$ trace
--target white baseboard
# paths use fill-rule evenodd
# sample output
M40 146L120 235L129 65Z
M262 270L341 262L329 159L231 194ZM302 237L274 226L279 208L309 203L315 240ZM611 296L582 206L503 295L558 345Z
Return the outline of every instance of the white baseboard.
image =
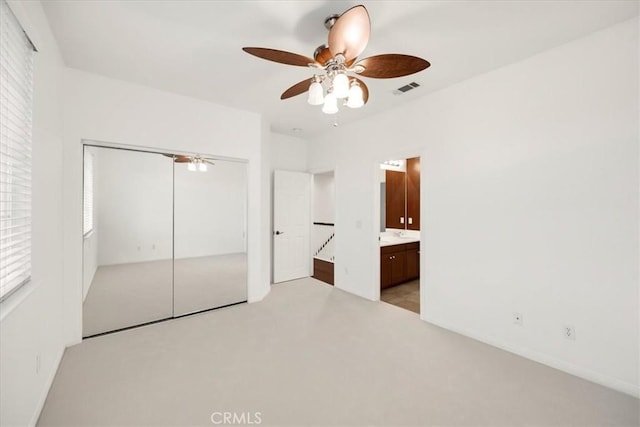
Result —
M46 381L44 390L43 390L32 418L28 426L36 426L37 422L44 407L45 402L58 370L64 353L66 349L64 347L59 353L55 361L54 368L51 372Z
M573 364L546 354L522 347L513 346L489 336L484 335L471 330L459 328L446 322L441 321L435 318L421 315L421 319L429 323L474 339L479 341L537 362L581 378L629 395L640 399L640 386L617 379Z

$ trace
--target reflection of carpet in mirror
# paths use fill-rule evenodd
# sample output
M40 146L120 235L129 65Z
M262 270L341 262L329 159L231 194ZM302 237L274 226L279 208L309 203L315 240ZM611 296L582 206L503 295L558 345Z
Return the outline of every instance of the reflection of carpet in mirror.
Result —
M193 312L240 302L247 300L247 258L245 253L240 253L181 259L177 259L173 270L171 260L165 260L104 266L98 267L83 306L83 336L87 336Z
M381 300L394 305L419 314L420 312L419 278L415 280L411 281L381 290Z

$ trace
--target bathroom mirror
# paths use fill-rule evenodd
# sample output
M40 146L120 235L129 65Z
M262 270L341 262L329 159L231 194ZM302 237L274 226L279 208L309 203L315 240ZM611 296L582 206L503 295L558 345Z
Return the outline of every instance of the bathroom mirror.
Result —
M247 301L247 164L242 162L213 159L189 171L189 163L175 163L174 276L174 312L176 316Z
M84 146L84 199L83 314L83 337L172 317L173 283L172 248L173 198L173 159L160 154L91 146Z
M385 161L380 166L380 173L379 177L380 185L380 231L383 232L387 229L414 230L420 230L420 157Z

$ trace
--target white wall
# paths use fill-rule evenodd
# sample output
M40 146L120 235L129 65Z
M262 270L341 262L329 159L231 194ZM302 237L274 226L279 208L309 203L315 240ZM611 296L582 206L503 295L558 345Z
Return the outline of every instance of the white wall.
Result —
M215 160L215 165L209 165L207 172L192 172L187 170L186 164L175 164L175 235L174 242L176 259L246 252L246 219L247 211L246 202L247 196L246 163Z
M247 164L240 162L215 160L213 165L209 164L207 172L192 172L187 170L187 164L176 163L174 172L172 159L160 154L100 147L86 147L91 151L100 167L96 174L95 198L97 218L95 232L90 239L85 238L85 275L89 275L93 257L92 239L96 235L100 235L97 253L98 265L108 265L170 259L175 252L175 258L188 258L246 251L246 236Z
M65 72L64 177L65 299L70 303L65 309L65 337L68 343L79 342L81 336L82 266L82 208L82 140L103 141L134 146L198 153L208 153L233 158L248 159L248 241L249 253L248 298L250 302L262 299L269 292L269 259L268 232L265 201L268 201L268 188L264 181L264 170L269 167L269 158L265 155L262 141L265 135L265 125L259 115L141 86L99 76L68 68Z
M283 170L305 172L308 170L307 163L308 143L305 139L272 132L270 136L270 156L271 170Z
M314 174L312 191L313 195L312 200L312 204L313 222L319 222L334 223L335 199L335 187L334 172L327 172L329 173Z
M0 426L34 425L64 349L63 326L63 313L65 309L62 262L63 246L62 224L63 218L62 193L62 81L63 64L55 42L39 2L13 2L13 6L21 9L21 16L29 21L30 35L37 43L38 51L34 60L34 76L32 154L33 163L32 196L32 281L0 305Z
M432 94L375 118L336 129L310 143L310 169L336 169L336 286L373 300L379 297L379 254L376 239L378 220L378 162L388 158L422 156L422 318L628 393L638 395L639 328L638 323L638 22L637 18ZM578 338L573 342L562 337L564 325L574 325ZM525 315L522 328L511 321L515 311ZM403 138L397 138L397 124L403 123Z
M100 237L98 241L97 260L99 266L167 259L171 259L173 251L173 159L157 154L108 148L88 147L95 155L99 167L94 194L96 202L96 231Z

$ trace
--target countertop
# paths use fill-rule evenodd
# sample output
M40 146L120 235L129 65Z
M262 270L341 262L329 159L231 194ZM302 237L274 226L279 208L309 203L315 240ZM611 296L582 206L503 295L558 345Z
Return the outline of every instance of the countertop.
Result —
M386 235L380 237L380 247L410 243L414 242L418 242L421 240L417 237L407 236L392 236Z

